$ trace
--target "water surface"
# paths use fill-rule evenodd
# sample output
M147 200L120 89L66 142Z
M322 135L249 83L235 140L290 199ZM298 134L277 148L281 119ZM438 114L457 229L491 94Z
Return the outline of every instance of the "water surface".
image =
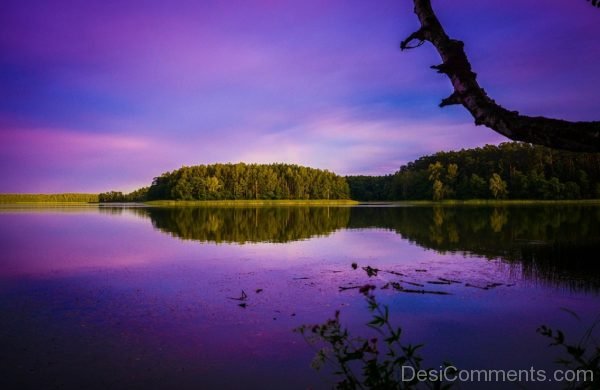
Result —
M0 385L48 388L164 387L195 388L326 388L335 382L328 372L317 373L309 367L315 351L291 330L303 324L322 322L341 309L343 321L355 332L362 333L369 316L363 299L356 290L339 289L371 283L380 287L391 281L416 283L450 295L412 294L389 290L377 291L379 299L390 306L394 322L403 327L407 340L426 344L423 352L430 367L448 359L461 368L554 368L553 361L558 355L535 330L542 323L562 328L568 335L579 336L599 314L600 263L594 258L600 246L600 208L589 206L548 206L540 207L308 207L248 208L102 208L6 209L0 212L0 371ZM360 269L352 270L351 263L382 270L371 279ZM431 284L441 278L460 282L449 285ZM242 291L248 296L245 308L239 306ZM563 307L579 314L581 322L564 311Z

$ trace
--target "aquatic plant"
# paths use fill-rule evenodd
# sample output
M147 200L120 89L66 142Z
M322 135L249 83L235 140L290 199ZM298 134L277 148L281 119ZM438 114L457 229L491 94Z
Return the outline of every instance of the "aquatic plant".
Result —
M335 387L341 389L412 389L424 386L431 389L448 389L453 383L443 382L438 370L423 367L423 359L418 353L423 344L414 345L402 342L402 329L391 325L388 306L379 303L373 293L375 286L368 284L358 289L365 297L373 319L366 325L377 333L379 337L366 338L352 336L340 321L340 312L336 311L335 316L322 324L304 325L294 330L302 335L309 344L320 347L312 365L315 369L319 369L328 362L335 367L334 374L340 378ZM410 375L410 379L402 377L408 368L411 373L420 373L423 375ZM452 370L456 370L450 363L444 362L443 367Z
M600 321L599 319L589 326L579 341L575 344L568 342L565 335L561 330L553 329L545 325L540 326L537 330L538 333L552 340L550 346L559 348L563 350L563 357L557 358L556 363L564 366L568 369L586 373L585 380L581 381L575 381L568 384L567 388L572 389L600 389L600 345L594 337L594 332ZM581 320L575 313L568 311L579 321Z
M335 387L339 389L412 389L425 387L431 389L448 389L454 384L448 381L459 370L449 362L443 362L439 369L423 368L423 359L418 352L424 344L406 344L401 340L402 329L391 324L388 306L379 303L373 292L377 287L369 283L362 286L341 286L340 291L356 289L365 297L372 319L366 325L377 332L380 337L369 338L353 336L340 322L340 312L336 311L334 317L322 324L304 325L296 329L310 345L320 346L311 366L320 370L327 362L334 367L334 373L339 379ZM552 340L550 346L563 348L565 356L555 361L574 372L585 374L565 384L566 389L600 389L600 345L594 337L596 328L600 323L600 317L584 332L583 336L576 344L568 343L563 332L543 325L536 329L538 333ZM377 275L380 271L403 276L400 272L388 271L367 266L362 268L369 278ZM461 282L440 278L435 283L448 284ZM494 283L482 288L486 290L502 284ZM563 309L580 321L576 313ZM411 291L398 286L397 291ZM382 287L383 290L390 285L399 283L388 283ZM358 269L358 265L352 262L352 269ZM413 373L407 377L403 374L407 371Z

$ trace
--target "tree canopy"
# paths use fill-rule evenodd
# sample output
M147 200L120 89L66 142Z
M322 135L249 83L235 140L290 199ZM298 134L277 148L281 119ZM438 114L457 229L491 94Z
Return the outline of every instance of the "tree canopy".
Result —
M350 192L346 179L329 171L288 164L261 164L229 163L225 164L197 165L189 167L185 166L171 172L166 172L154 179L150 187L144 187L129 194L113 191L99 194L100 202L120 202L158 200L258 200L299 199L303 200L348 199Z
M600 198L600 154L564 151L518 142L509 142L497 146L489 145L479 148L437 153L421 157L403 166L393 175L377 176L340 176L328 171L288 164L218 164L183 167L156 177L151 186L142 188L128 194L114 191L98 194L99 202L119 202L157 200L257 200L298 199L302 200L349 199L368 201L470 199L544 199L551 200Z
M252 164L238 163L236 164L218 164L183 167L175 171L164 173L160 176L156 177L148 190L147 199L200 200L296 199L349 199L349 186L344 178L328 171L289 164Z
M600 154L563 151L523 143L511 142L498 145L487 145L480 148L438 153L422 157L403 166L392 176L370 177L348 177L352 198L359 200L392 200L495 199L546 199L551 200L596 198L600 197Z

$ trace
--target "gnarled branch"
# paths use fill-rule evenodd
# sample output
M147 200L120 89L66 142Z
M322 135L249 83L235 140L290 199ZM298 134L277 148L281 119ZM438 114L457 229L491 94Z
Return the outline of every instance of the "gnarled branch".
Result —
M484 125L513 140L548 146L553 148L585 152L600 152L600 121L584 122L574 122L543 117L533 117L522 115L515 111L508 110L496 103L479 85L466 55L463 42L451 38L447 35L432 8L430 0L414 0L414 10L422 26L400 44L402 50L410 49L419 46L425 41L431 42L437 50L442 60L442 64L431 67L448 76L454 88L454 92L440 103L441 107L453 104L461 104L469 111L475 120L475 125ZM412 42L418 41L416 45Z

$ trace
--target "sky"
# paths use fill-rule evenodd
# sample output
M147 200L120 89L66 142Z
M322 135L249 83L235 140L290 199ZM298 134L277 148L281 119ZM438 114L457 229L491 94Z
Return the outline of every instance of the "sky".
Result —
M463 107L438 108L439 101L452 92L448 79L428 68L440 60L431 44L402 53L398 44L419 26L410 0L197 1L115 0L2 0L0 8L0 192L74 192L129 191L150 184L154 176L187 165L234 162L261 163L286 162L330 170L340 174L391 174L404 164L426 154L501 143L508 140L485 127L476 127ZM536 0L433 0L433 5L450 36L463 41L480 83L499 104L522 113L574 120L599 120L600 11L582 0Z

